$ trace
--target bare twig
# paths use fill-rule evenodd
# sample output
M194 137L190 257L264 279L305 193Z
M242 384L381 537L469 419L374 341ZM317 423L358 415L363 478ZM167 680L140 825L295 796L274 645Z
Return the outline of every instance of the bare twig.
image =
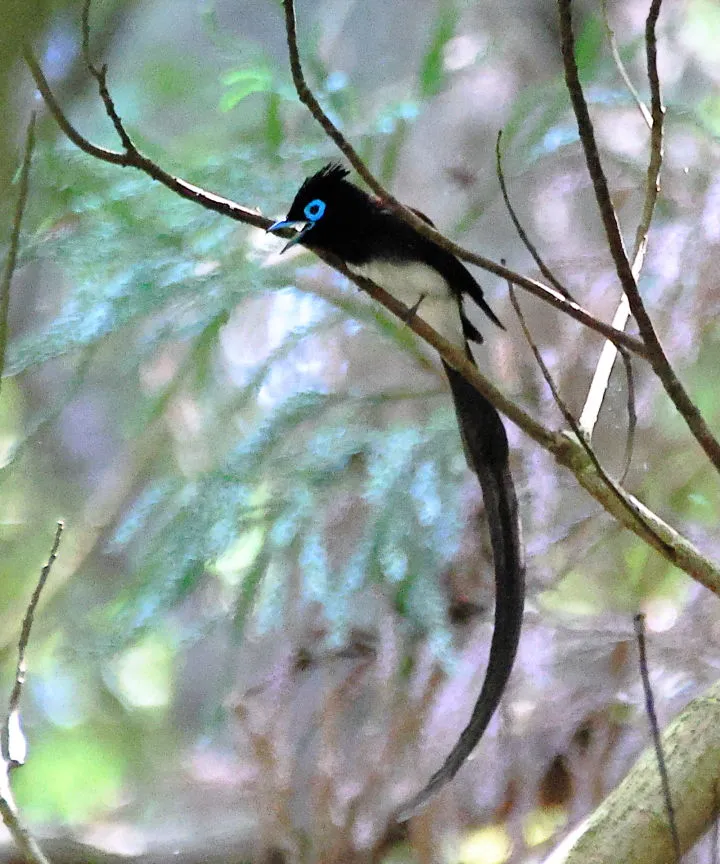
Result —
M142 154L131 142L131 149L125 152L113 150L95 145L77 131L64 114L53 94L39 64L29 48L25 46L24 57L45 103L64 134L85 153L100 160L123 167L130 167L138 169L180 196L227 217L265 230L272 222L255 211L189 183L168 173L150 159Z
M33 113L28 124L25 143L23 160L20 174L18 194L11 233L8 253L0 284L0 388L1 390L8 334L8 321L10 294L13 275L16 267L21 225L27 199L29 183L29 172L35 140L35 113Z
M509 283L509 291L511 302L520 322L523 332L556 404L573 433L585 451L601 481L605 484L608 490L627 511L637 518L638 515L624 494L610 477L606 473L592 447L583 434L575 418L560 394L549 370L532 336L515 293L513 286ZM645 533L645 540L655 546L660 545L668 554L672 554L672 550L647 522L641 519Z
M634 277L638 280L644 263L649 231L659 190L659 182L663 149L663 112L657 67L655 26L660 9L660 2L653 2L646 23L646 43L648 74L653 110L651 115L643 102L639 103L651 131L650 148L643 213L636 233L632 269ZM591 437L599 415L617 354L614 344L605 343L580 418L580 426L587 435ZM624 330L630 314L630 306L627 296L623 293L612 322L617 329ZM603 13L617 65L631 92L635 93L618 53L608 19L606 0L603 0ZM634 432L634 408L630 413L630 425L628 443ZM626 473L629 467L629 458L626 458ZM629 457L632 447L626 447ZM629 392L632 382L628 379ZM629 404L631 398L628 391Z
M4 724L2 755L0 762L0 815L20 851L31 864L50 864L37 843L23 824L13 797L10 782L10 769L19 765L24 761L24 752L18 756L18 748L25 750L24 740L18 745L18 740L22 735L19 720L19 705L27 670L25 656L28 645L35 612L42 592L58 552L63 529L63 522L58 522L54 539L49 557L42 569L25 614L18 643L18 658L14 683L9 700L7 716Z
M499 131L496 141L496 172L503 199L512 221L521 240L530 253L545 278L561 293L572 301L572 295L557 279L546 264L529 238L518 218L509 197L502 164L501 141L502 131ZM623 473L621 482L623 482L629 470L636 424L636 417L634 405L634 381L630 356L624 348L619 348L625 363L628 386L628 407L629 423ZM527 339L537 357L539 356L529 332L525 327L519 305L512 294L513 287L511 282L508 282L512 302L516 312L520 318ZM582 423L572 426L580 441L585 441L585 436L580 431ZM555 397L554 385L546 377L547 382ZM565 414L562 406L556 397L556 402ZM587 442L592 437L587 434ZM614 350L614 345L609 343Z
M601 0L602 13L607 37L611 53L617 69L626 87L633 98L648 128L652 130L652 118L649 110L636 89L629 75L620 55L617 44L614 31L611 27L607 0Z
M627 255L599 154L593 126L580 81L575 56L575 43L572 23L571 0L558 0L561 42L566 84L576 118L579 134L607 241L621 285L646 347L653 370L693 435L717 470L720 471L720 444L676 375L662 347L638 290L636 278ZM659 95L656 62L655 24L661 7L661 0L653 0L646 32L649 65L654 71L649 71L652 98L653 132L659 136L662 126L655 133L655 124L661 124L663 111Z
M623 349L620 353L625 369L627 385L627 399L628 427L627 431L623 471L620 477L620 485L624 484L630 469L634 447L635 436L637 424L635 385L632 361L632 358L628 352Z
M92 62L90 54L90 27L89 20L90 8L92 0L85 0L82 13L82 39L83 55L87 69L97 82L100 96L105 108L124 147L127 152L138 152L126 131L107 87L107 63L98 68Z
M677 864L681 861L682 853L674 807L671 794L666 760L662 744L661 735L654 704L654 699L650 681L646 650L645 627L645 615L639 614L634 617L634 624L639 653L639 662L644 694L646 711L650 726L654 745L671 836Z
M42 569L37 583L26 611L18 644L18 659L14 683L9 702L8 715L18 710L23 685L25 681L26 669L25 653L28 645L35 612L42 592L53 565L56 559L65 523L58 521L54 539L49 557Z
M574 298L567 288L559 281L540 255L537 249L528 236L517 215L510 199L502 165L501 141L503 132L499 129L496 140L496 173L505 205L518 235L521 241L528 251L546 280L562 295L573 302Z

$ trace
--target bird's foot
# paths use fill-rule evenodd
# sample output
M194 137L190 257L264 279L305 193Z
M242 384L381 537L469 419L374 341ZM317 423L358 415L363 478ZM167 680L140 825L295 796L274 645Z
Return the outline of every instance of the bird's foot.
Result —
M421 304L427 296L426 294L421 294L419 298L415 304L407 310L407 311L402 317L402 319L405 324L409 324L415 317Z

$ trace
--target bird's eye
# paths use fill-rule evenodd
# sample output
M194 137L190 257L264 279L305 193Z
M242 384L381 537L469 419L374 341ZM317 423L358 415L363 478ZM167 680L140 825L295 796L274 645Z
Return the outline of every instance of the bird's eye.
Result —
M320 199L315 199L307 204L304 210L304 214L310 221L314 222L320 219L324 214L326 207L325 202Z

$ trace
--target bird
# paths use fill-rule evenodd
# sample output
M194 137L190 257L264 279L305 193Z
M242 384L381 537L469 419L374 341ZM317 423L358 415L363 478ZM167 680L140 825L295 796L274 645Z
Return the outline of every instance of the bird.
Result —
M495 326L504 326L489 306L477 281L459 259L415 230L383 202L349 181L349 170L339 163L328 163L302 183L285 218L270 225L267 232L297 230L280 252L299 244L342 260L351 274L368 279L407 305L409 317L416 314L475 363L470 343L482 344L483 336L468 317L468 304L475 304ZM418 793L398 810L398 821L404 821L417 813L451 780L477 746L499 704L511 674L519 646L525 598L525 565L517 498L509 463L508 437L497 409L448 363L442 362L449 382L466 459L481 486L492 548L496 596L493 633L484 681L467 724L444 762ZM413 211L431 225L430 219L419 211Z

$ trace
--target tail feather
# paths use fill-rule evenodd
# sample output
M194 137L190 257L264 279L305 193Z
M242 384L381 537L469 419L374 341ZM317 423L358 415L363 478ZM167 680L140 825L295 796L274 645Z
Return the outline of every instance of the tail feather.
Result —
M516 495L509 468L507 436L498 411L455 370L444 364L453 395L466 456L481 485L490 534L494 562L496 597L494 627L485 679L468 724L442 766L431 778L425 787L402 810L398 820L404 821L414 814L451 780L479 742L498 706L512 670L518 647L523 615L525 586L523 553Z

